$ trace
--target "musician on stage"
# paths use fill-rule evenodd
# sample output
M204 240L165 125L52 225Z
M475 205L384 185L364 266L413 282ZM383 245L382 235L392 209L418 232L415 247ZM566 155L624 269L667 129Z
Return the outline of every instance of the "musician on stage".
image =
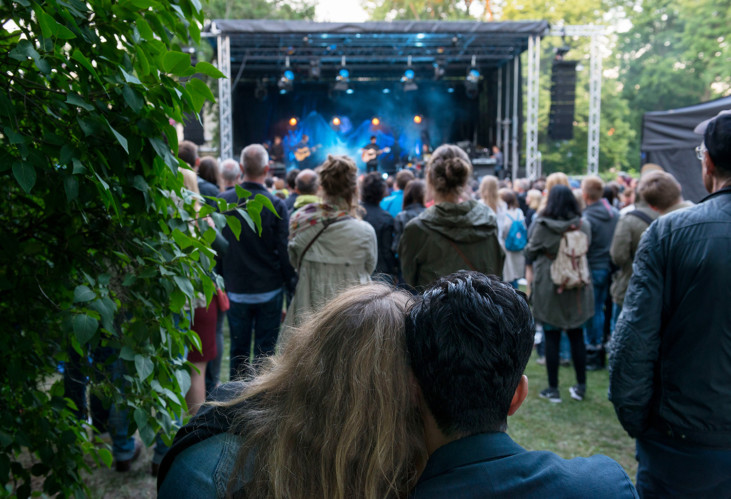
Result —
M313 161L313 153L316 148L309 145L309 135L303 134L301 139L295 149L295 158L297 161L297 167L301 169L314 168Z
M370 143L361 149L362 156L362 160L366 163L366 169L367 173L378 171L378 157L381 151L376 143L376 136L370 136Z

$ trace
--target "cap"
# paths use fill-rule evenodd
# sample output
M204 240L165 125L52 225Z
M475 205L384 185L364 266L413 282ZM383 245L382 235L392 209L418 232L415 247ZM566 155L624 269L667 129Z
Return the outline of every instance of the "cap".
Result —
M725 110L720 111L717 115L713 117L703 121L696 126L693 132L700 135L704 135L706 129L710 122L723 115L731 114L731 109Z

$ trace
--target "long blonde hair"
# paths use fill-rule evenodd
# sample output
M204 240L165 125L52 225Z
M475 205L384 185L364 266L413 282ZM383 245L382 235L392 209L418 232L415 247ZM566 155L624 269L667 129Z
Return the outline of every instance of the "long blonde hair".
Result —
M242 490L247 498L335 498L358 497L377 499L388 497L404 497L415 484L418 470L425 460L421 423L407 365L404 334L405 310L411 296L383 284L372 283L346 290L327 304L293 333L280 352L265 360L257 376L247 383L242 395L225 405L244 404L233 426L245 442L239 453L235 474L229 480L229 493L244 483Z
M545 208L547 203L548 196L552 188L558 185L563 185L570 188L570 184L568 176L562 172L555 172L546 177L546 183L545 192L542 199L539 207L538 212L542 212Z
M486 175L482 180L479 187L479 191L482 201L496 213L498 212L499 204L499 182L496 176Z

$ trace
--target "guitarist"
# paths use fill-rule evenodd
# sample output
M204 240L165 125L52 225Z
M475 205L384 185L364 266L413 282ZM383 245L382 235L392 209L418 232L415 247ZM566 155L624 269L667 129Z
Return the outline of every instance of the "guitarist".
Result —
M361 149L362 154L361 157L366 165L366 169L367 173L378 171L378 156L383 152L376 144L376 136L370 136L370 143Z
M319 146L311 147L309 144L309 136L303 133L301 141L296 146L294 155L300 169L313 168L313 154Z

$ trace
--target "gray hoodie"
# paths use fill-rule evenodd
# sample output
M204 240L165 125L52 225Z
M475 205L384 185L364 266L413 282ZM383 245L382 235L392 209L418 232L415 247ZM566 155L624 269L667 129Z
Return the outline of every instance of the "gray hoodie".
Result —
M606 199L602 199L597 202L587 206L583 213L583 217L591 222L591 243L587 255L589 266L592 271L599 270L609 270L611 266L611 261L610 250L614 233L619 217L619 212L608 203Z

